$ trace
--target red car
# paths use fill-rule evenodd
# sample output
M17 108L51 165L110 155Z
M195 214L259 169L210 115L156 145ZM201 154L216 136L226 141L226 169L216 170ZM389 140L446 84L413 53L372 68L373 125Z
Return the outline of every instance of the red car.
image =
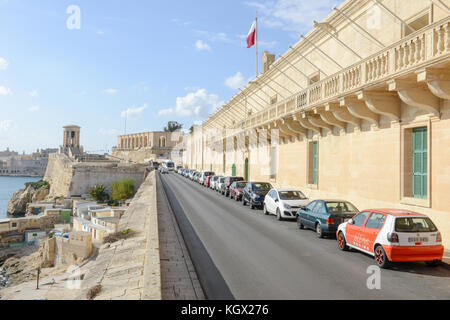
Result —
M246 185L246 182L244 181L234 181L229 188L230 198L230 199L234 199L233 198L237 201L241 201L242 199L242 192Z
M210 180L212 176L210 175L211 176L206 176L204 179L203 184L205 187L209 187L210 185Z

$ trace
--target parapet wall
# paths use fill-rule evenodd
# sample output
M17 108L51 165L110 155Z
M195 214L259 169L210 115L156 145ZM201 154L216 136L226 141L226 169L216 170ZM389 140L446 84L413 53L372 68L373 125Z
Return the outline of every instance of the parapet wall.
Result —
M145 149L135 150L113 150L112 155L115 158L122 161L138 163L144 163L146 160L151 159L155 159L159 156L158 155L154 153L154 150L150 148L143 148Z

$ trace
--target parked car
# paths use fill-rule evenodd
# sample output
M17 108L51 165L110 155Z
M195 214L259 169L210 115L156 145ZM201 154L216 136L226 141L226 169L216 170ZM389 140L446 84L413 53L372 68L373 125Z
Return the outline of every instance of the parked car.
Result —
M418 213L406 210L388 209L371 210L362 211L347 222L340 225L336 233L339 249L344 250L352 248L374 256L377 265L382 268L388 268L392 262L404 262L419 261L424 262L429 266L437 266L442 260L444 251L441 234L430 218L423 214Z
M315 230L318 237L322 238L327 235L333 235L336 233L338 226L352 218L359 210L350 202L343 200L315 200L308 204L305 208L298 210L297 215L297 222L300 229L308 228L309 229Z
M293 189L273 189L265 196L264 203L264 214L267 215L271 214L276 215L278 220L289 219L296 219L298 210L306 206L309 202L308 198L304 195L301 191Z
M211 177L210 182L210 186L208 186L212 189L215 189L215 184L217 180L220 177L215 175Z
M201 176L201 184L205 186L205 183L208 177L210 177L214 175L214 172L210 171L205 171Z
M227 198L229 195L229 189L232 183L236 181L242 181L246 180L242 177L234 177L228 176L230 177L226 177L224 182L221 186L220 193L221 191L221 194L226 196Z
M169 174L169 169L165 166L160 166L159 169L160 173L163 174Z
M244 181L236 181L232 183L229 189L230 195L230 199L234 199L237 201L241 201L242 197L242 192L246 185L246 182Z
M267 193L273 188L270 183L262 182L248 182L243 190L242 195L242 202L244 206L248 203L253 210L255 207L262 208L263 206L264 199Z
M204 184L204 186L209 188L210 184L210 179L211 181L212 176L208 176L204 178L203 186Z
M216 182L215 185L215 189L217 192L221 192L220 191L222 187L222 185L225 181L225 177L220 176Z

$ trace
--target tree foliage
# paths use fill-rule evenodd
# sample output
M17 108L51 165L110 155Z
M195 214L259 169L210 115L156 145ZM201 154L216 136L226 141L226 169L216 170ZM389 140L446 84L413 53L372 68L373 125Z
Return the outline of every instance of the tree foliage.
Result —
M131 179L125 179L120 181L114 182L110 185L111 191L111 199L114 200L126 200L130 198L130 197L134 195L135 185L134 181Z
M178 130L182 129L183 125L184 124L181 124L176 121L169 121L167 126L164 128L164 132L174 132Z
M96 185L89 190L89 193L93 200L100 202L102 202L106 200L108 200L108 194L106 191L106 187L102 185Z

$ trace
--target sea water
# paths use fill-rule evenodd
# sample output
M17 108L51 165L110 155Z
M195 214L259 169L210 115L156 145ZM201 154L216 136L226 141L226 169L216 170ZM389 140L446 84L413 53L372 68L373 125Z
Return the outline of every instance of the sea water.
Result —
M18 177L0 176L0 219L6 218L7 216L6 210L8 201L12 196L13 194L21 189L25 188L25 183L30 182L34 182L38 181L42 179L41 177Z

